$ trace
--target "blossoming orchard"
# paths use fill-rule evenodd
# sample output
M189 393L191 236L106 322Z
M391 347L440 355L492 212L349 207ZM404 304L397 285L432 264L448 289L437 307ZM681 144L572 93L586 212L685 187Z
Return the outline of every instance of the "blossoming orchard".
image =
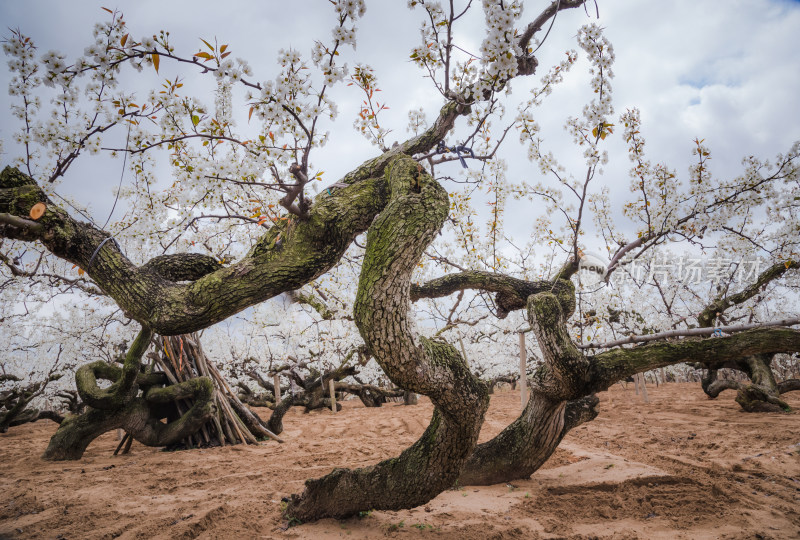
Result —
M798 288L800 240L800 141L766 155L745 154L736 174L717 175L714 145L700 133L684 133L688 171L658 160L659 149L647 146L648 116L632 105L615 106L615 50L600 0L408 2L416 45L373 66L358 38L368 10L366 0L329 0L307 16L325 20L328 29L318 35L293 35L268 63L258 51L236 50L233 38L210 26L189 37L139 27L118 9L98 9L95 27L69 29L83 37L82 55L38 48L39 37L13 27L4 34L13 125L2 125L2 171L0 178L0 333L6 353L0 361L0 431L44 418L57 422L42 460L79 460L97 437L120 429L122 454L135 442L154 447L213 448L232 444L293 445L282 424L291 407L340 410L348 395L373 408L397 399L413 407L419 394L434 404L431 422L418 440L395 457L361 468L341 468L307 481L301 493L288 493L281 512L288 525L421 506L455 485L489 485L527 479L550 458L569 431L598 417L598 393L643 372L663 383L693 372L708 397L734 395L740 409L757 415L792 411L785 394L800 389ZM521 414L496 436L477 444L492 391L503 382L525 390ZM393 64L415 69L420 78L392 93L381 81ZM573 97L568 108L548 106L561 90ZM400 93L414 94L408 109L395 99ZM562 37L572 41L570 50L552 50ZM623 162L628 178L607 171ZM251 411L254 406L271 408L268 418ZM559 115L557 130L541 119ZM551 142L567 133L566 146Z

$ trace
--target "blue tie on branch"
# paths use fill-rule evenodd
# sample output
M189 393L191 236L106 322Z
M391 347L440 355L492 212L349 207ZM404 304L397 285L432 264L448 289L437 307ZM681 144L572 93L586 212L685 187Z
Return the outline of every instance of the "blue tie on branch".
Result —
M463 168L468 168L467 164L462 155L462 153L470 155L474 160L475 156L473 150L463 145L459 145L452 147L446 146L444 142L440 141L437 146L437 153L443 154L450 152L455 153L458 157L461 164Z

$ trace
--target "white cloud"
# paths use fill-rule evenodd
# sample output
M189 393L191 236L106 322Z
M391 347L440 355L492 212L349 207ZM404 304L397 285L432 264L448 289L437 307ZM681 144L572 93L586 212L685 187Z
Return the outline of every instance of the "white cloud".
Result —
M615 106L617 114L632 106L641 108L649 152L653 160L666 161L682 175L688 166L693 137L705 138L713 153L715 174L735 175L741 157L750 153L768 157L785 149L800 136L800 60L796 46L796 29L800 27L800 3L783 0L743 0L721 3L714 0L639 1L599 0L600 22L616 48ZM319 0L285 3L232 0L225 3L147 0L123 7L129 26L142 36L167 28L179 50L191 53L200 45L199 37L216 38L252 64L256 80L270 80L275 74L274 58L279 48L292 46L307 54L314 39L327 39L333 23L329 3ZM404 2L378 2L369 3L366 17L359 24L359 47L352 57L373 65L383 91L381 98L390 106L383 124L392 129L389 141L406 136L407 110L423 105L431 118L443 101L408 59L409 50L419 39L420 12L407 12ZM92 23L109 15L92 3L31 0L0 3L0 17L6 26L33 36L42 52L55 49L78 54L89 38ZM577 115L588 98L588 75L576 68L538 113L549 147L567 163L581 160L561 128L567 115ZM326 180L330 182L375 153L350 127L360 96L339 90L340 117L330 143L312 158L317 168L326 170ZM63 188L88 199L104 220L122 164L110 160L104 180L90 177L98 170L94 157L85 157L77 176ZM569 48L576 48L574 37L578 27L589 19L582 9L561 12L546 44L539 51L540 75ZM621 141L608 141L613 154L604 181L627 192L627 162ZM16 149L7 139L16 126L8 115L9 98L4 91L0 100L0 138L5 140L4 164ZM459 31L464 47L473 51L482 39L479 27L483 16L478 8ZM512 173L534 175L523 153L514 151L507 155ZM538 82L539 75L514 84L515 93L523 100L525 89ZM523 18L529 20L541 3L530 2ZM0 71L0 85L7 86L8 74ZM162 75L178 69L164 63ZM521 232L528 225L524 219L516 226ZM199 84L199 76L190 76L190 84Z

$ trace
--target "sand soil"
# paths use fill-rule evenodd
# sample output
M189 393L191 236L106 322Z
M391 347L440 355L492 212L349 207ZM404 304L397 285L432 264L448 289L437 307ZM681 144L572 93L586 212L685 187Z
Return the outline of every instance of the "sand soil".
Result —
M47 421L11 428L0 440L0 538L290 538L295 539L452 538L461 540L507 538L676 538L777 539L800 538L800 412L785 414L748 414L741 411L729 391L716 400L708 400L697 384L670 384L649 389L650 403L645 404L630 386L617 385L601 395L599 418L570 432L552 459L530 479L487 487L460 486L445 492L423 507L398 512L372 511L359 518L338 521L329 519L284 530L280 515L281 497L302 490L304 479L326 474L334 467L359 467L396 455L422 433L433 411L427 399L412 407L395 404L369 410L356 401L346 401L342 412L318 411L308 414L295 407L284 420L286 442L166 453L134 443L130 455L112 457L117 437L110 432L91 444L82 461L50 463L39 459L56 425ZM517 416L520 407L518 394L507 388L494 394L480 440L491 438ZM800 410L800 394L788 394L790 405Z

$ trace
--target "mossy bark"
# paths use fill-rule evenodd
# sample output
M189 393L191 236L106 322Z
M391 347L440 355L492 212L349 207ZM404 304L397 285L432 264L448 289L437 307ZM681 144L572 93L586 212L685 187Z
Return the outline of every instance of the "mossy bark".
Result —
M87 405L87 411L78 415L69 415L62 422L50 441L42 458L52 460L71 460L80 459L90 443L99 436L112 429L122 428L138 441L146 446L166 446L176 443L198 430L214 414L213 393L213 384L208 377L195 378L175 385L163 386L168 382L163 373L147 373L141 371L141 357L149 345L152 331L143 327L126 355L122 368L102 362L96 362L82 366L76 373L76 383L79 394ZM175 401L191 398L194 403L182 416L177 413ZM101 389L97 383L98 378L113 382L109 388ZM161 422L165 418L169 419L167 423Z
M450 295L454 292L471 289L497 293L495 300L498 312L498 317L503 318L513 311L526 307L528 297L539 292L554 292L567 302L571 302L572 306L565 306L565 310L571 313L574 309L574 289L569 281L564 279L542 280L532 282L504 275L482 271L465 271L458 273L454 273L432 280L420 285L411 285L411 300L415 301L421 298L438 298Z
M787 412L791 409L787 402L780 397L782 393L788 391L792 388L792 380L783 382L788 384L779 385L776 380L771 365L774 354L756 354L756 355L703 365L707 370L701 382L704 392L712 399L718 397L721 392L729 389L737 391L736 402L747 412ZM750 383L731 380L718 379L718 369L727 368L743 372L750 378Z
M780 396L782 391L775 379L771 365L773 354L756 354L751 356L743 357L737 356L727 359L701 363L706 372L701 382L704 391L711 399L716 398L723 390L732 389L737 391L736 401L747 412L777 412L790 410L789 406ZM769 283L780 278L790 270L799 268L796 261L783 261L774 264L761 273L754 281L735 294L728 294L727 288L697 316L700 327L712 328L729 307L739 305L760 293ZM748 384L743 382L717 379L718 370L723 368L733 369L745 373L752 381Z
M369 350L392 381L402 388L429 396L435 406L432 420L422 437L399 456L363 469L337 469L323 478L307 481L303 495L293 495L283 515L292 520L306 521L326 517L342 518L373 509L400 509L421 505L454 484L475 445L488 403L488 389L474 377L456 349L447 343L425 339L414 334L408 321L410 277L423 251L440 229L448 210L447 193L412 159L402 156L386 167L390 201L367 232L367 245L355 306L355 321Z
M478 446L469 460L459 481L463 485L485 485L529 477L551 456L566 433L572 428L595 417L597 400L594 396L582 397L584 378L589 362L573 344L566 329L565 321L574 309L574 287L567 280L558 280L559 284L558 293L539 292L528 297L527 302L528 319L532 326L545 361L532 380L530 397L521 415L495 438ZM573 410L566 416L568 407Z
M536 391L530 397L522 415L490 441L477 446L459 479L459 485L489 485L528 477L534 472L549 458L561 440L563 431L565 402L560 400L553 400Z
M631 348L619 348L603 352L589 358L591 363L587 385L592 392L606 390L611 384L640 372L684 362L696 362L707 364L740 359L759 354L790 353L800 351L800 331L789 328L763 328L751 330L720 338L685 338L675 342L658 342Z
M595 418L598 414L595 407L599 401L594 395L572 401L553 400L540 392L533 391L525 408L520 416L493 439L477 446L467 463L458 483L462 485L488 485L528 478L546 462L555 451L563 438L571 429Z
M132 263L113 242L106 242L108 234L90 224L77 221L52 201L32 178L9 166L0 173L0 214L5 218L0 225L0 237L42 243L51 253L79 267L132 318L165 336L189 333L210 326L248 307L284 292L297 289L327 271L337 263L356 235L365 230L386 204L386 183L383 174L388 163L398 155L425 152L436 146L453 126L456 118L467 112L468 107L450 102L441 109L439 117L428 130L354 169L338 183L347 186L325 190L315 198L307 219L281 221L269 229L242 260L227 267L214 266L208 258L181 254L158 258L140 267ZM31 221L28 217L31 208L41 201L48 208L39 220ZM190 283L178 283L187 278Z
M759 366L751 360L757 355L794 351L800 348L800 331L789 329L760 329L722 338L686 339L678 343L654 343L626 349L615 349L592 356L585 355L575 347L564 324L572 304L568 299L570 287L565 285L561 293L540 292L529 297L527 303L529 320L535 333L545 361L531 379L531 397L521 416L493 439L478 446L469 460L459 481L462 485L499 483L529 477L552 455L563 436L572 428L597 416L595 408L598 401L594 393L606 389L615 382L637 373L694 359L714 360L735 358L754 367ZM758 373L762 382L771 380L771 372L760 369Z

